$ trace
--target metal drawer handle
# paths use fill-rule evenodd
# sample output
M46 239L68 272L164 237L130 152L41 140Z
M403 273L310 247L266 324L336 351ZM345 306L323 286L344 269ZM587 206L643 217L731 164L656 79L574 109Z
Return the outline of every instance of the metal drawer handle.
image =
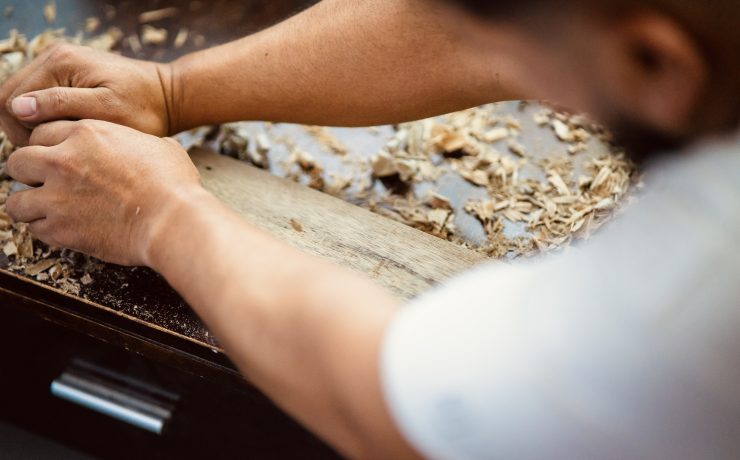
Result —
M80 370L76 365L72 369L66 371L51 383L51 393L57 397L161 436L167 423L172 417L174 409L174 400L166 400L159 395L146 394L138 389L131 386L130 378L123 384L119 381L111 381L109 372L104 376L92 373L88 370Z

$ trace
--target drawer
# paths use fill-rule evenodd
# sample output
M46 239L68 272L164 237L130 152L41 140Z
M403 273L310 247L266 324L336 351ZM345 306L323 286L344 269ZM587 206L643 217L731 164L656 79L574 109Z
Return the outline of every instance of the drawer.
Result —
M0 343L0 418L26 429L100 458L121 459L139 458L278 459L282 458L321 459L338 458L337 454L282 412L246 381L235 378L220 379L181 370L176 365L160 362L47 321L14 306L0 305L3 327ZM156 434L132 423L131 407L153 411L149 421L162 417L162 434ZM51 386L56 380L57 394L70 400L52 395Z

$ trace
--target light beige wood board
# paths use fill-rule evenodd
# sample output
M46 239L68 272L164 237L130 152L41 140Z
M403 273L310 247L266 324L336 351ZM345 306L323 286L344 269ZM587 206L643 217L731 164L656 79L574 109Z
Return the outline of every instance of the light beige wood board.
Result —
M279 238L313 254L321 256L366 274L403 297L409 299L452 276L489 259L478 253L458 246L402 224L380 216L339 199L258 169L237 160L202 149L193 149L191 155L201 174L205 187L249 221ZM302 230L296 230L291 223L291 218L299 223Z

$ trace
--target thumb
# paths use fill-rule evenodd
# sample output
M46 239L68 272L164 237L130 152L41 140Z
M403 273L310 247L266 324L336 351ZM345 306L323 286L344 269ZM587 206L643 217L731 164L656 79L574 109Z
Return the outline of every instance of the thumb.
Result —
M105 119L106 110L101 101L100 95L102 91L108 91L104 88L83 88L54 87L46 89L27 93L14 98L11 103L11 108L14 116L24 124L32 125L52 121L71 119L86 119L90 118Z

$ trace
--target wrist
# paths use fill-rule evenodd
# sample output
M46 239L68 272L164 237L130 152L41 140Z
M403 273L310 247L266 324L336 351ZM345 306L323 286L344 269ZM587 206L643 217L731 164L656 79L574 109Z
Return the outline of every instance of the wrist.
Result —
M183 99L181 96L182 87L181 82L181 66L178 65L178 61L174 61L169 63L157 63L157 72L163 100L163 115L166 119L164 124L166 131L164 136L172 136L183 131L181 120L182 111L180 105Z
M216 199L202 187L198 186L187 189L169 191L166 198L159 200L156 213L142 220L142 227L139 231L141 244L139 250L141 261L147 266L160 273L165 273L169 262L173 260L176 253L184 247L183 242L190 238L184 233L193 227L198 215L204 213L208 207L213 207L212 201Z

